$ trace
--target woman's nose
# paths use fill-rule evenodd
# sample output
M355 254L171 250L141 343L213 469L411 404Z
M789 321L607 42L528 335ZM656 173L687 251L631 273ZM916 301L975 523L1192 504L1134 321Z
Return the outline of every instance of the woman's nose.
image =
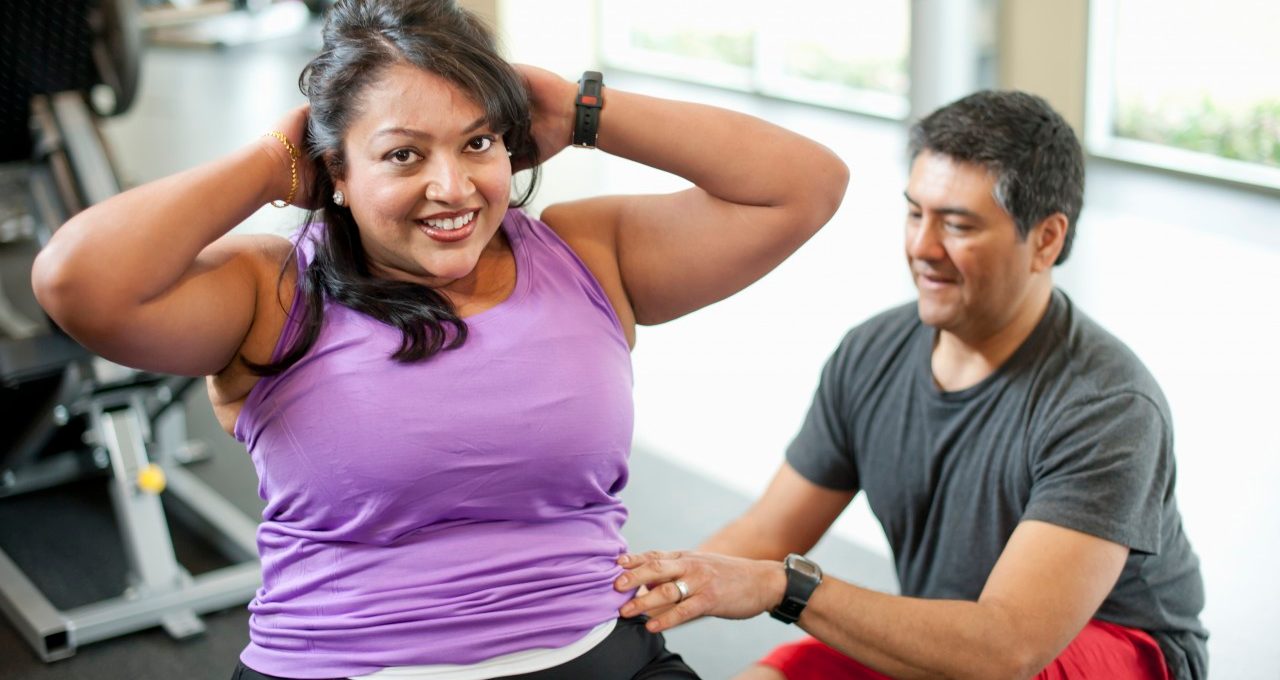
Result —
M469 195L472 185L463 165L455 159L449 158L436 158L428 166L426 176L425 197L431 201L443 203L458 203Z

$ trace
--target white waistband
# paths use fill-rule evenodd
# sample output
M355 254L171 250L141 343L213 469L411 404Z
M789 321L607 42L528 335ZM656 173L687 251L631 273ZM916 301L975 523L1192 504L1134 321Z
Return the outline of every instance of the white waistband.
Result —
M457 665L449 664L438 664L396 667L388 667L367 675L352 676L352 680L477 680L528 673L554 667L572 660L588 652L607 637L615 628L617 620L612 618L596 627L578 640L566 646L552 649L542 648L526 650L503 655L472 664Z

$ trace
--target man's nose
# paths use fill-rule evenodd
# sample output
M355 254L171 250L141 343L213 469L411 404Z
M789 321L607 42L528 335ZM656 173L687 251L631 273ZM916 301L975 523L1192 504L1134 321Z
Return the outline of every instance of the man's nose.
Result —
M935 260L942 259L945 255L940 236L940 225L934 220L923 217L907 227L906 238L907 252L912 258L924 260Z

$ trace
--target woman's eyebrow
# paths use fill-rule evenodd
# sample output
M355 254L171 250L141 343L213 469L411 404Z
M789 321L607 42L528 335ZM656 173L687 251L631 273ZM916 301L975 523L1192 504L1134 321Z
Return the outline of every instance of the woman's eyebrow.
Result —
M432 134L425 131L407 127L399 126L394 126L381 129L376 132L372 135L371 139L376 139L385 136L405 136L423 138L433 138ZM468 134L486 126L488 122L486 116L481 116L462 131L462 134Z

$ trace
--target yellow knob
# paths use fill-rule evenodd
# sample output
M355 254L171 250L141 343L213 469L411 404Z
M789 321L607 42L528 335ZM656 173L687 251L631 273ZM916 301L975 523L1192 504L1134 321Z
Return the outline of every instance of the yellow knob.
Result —
M140 489L151 494L159 494L165 489L166 483L166 478L162 468L155 464L150 464L139 473L137 483Z

